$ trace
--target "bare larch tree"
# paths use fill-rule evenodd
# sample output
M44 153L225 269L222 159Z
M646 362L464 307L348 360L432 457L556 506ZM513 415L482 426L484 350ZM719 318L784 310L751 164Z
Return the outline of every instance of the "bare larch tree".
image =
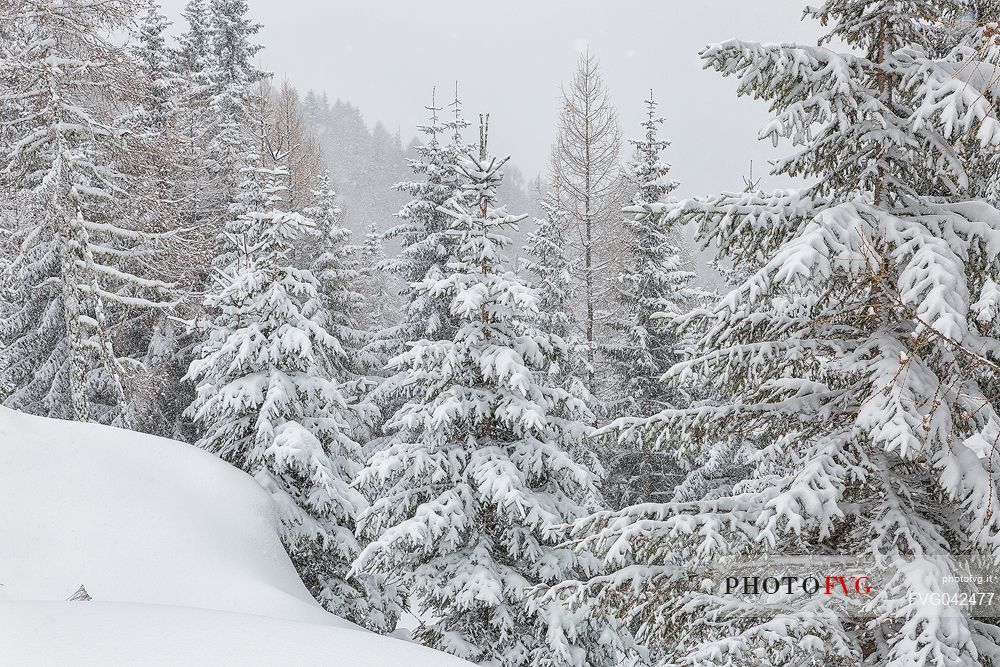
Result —
M612 103L600 72L597 58L588 52L580 56L572 81L562 91L562 106L558 123L557 136L551 155L551 178L554 190L560 192L563 208L569 212L577 232L574 236L574 249L580 256L578 280L582 287L580 308L587 342L588 382L592 393L595 389L595 325L599 318L598 306L609 281L615 261L615 221L619 217L623 193L620 157L622 142L622 135L616 110Z

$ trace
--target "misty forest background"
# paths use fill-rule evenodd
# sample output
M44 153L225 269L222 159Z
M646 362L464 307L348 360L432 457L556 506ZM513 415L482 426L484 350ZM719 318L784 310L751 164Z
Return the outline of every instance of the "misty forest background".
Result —
M790 149L771 172L800 186L768 192L748 176L745 190L677 201L668 161L671 131L669 101L683 90L652 91L646 100L611 100L595 53L585 53L563 82L547 173L529 180L490 138L489 110L464 109L461 86L490 87L484 79L427 90L425 122L411 143L321 91L300 91L260 69L258 30L244 0L191 0L173 29L155 4L126 0L0 0L0 400L10 408L59 419L98 422L193 443L251 474L274 497L284 543L307 588L326 609L377 632L399 634L482 665L999 665L1000 627L991 615L920 604L917 594L954 593L968 553L1000 560L1000 210L1000 88L1000 4L987 0L826 1L804 12L828 33L818 46L727 41L701 51L705 67L738 80L738 93L764 100L774 117L761 135ZM800 591L757 602L723 594L705 572L725 559L751 561L778 554L851 555L870 561L877 593L834 609ZM615 104L642 107L646 122L622 129ZM494 44L462 58L503 58L504 44Z

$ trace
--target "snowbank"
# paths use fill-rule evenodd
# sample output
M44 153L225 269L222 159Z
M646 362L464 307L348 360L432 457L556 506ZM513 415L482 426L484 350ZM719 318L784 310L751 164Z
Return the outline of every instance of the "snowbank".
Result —
M469 664L412 644L371 634L320 609L304 588L279 542L271 500L250 477L202 451L185 444L101 426L44 419L0 409L0 662L21 665L96 665L175 664L234 665L317 664L359 667L456 667ZM93 598L91 602L66 601L82 584Z

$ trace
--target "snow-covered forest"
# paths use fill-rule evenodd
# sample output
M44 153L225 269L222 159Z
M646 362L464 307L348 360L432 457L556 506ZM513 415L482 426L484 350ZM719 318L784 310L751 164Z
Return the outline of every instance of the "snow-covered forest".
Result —
M327 612L357 625L490 667L1000 666L1000 547L1000 3L993 0L821 0L803 13L825 35L818 43L721 41L699 52L706 76L728 77L772 116L759 135L783 151L769 172L794 185L772 190L748 175L745 189L680 199L671 163L671 104L680 90L652 90L642 99L613 99L597 52L586 49L560 83L546 173L527 177L496 138L497 116L463 103L463 81L397 103L425 109L414 142L367 120L335 91L302 91L265 70L260 31L246 0L190 0L173 26L154 0L0 0L0 404L28 415L104 425L188 443L247 473L275 513L278 537L306 589ZM644 122L630 128L618 118L621 107L639 109ZM131 433L138 448L154 440Z

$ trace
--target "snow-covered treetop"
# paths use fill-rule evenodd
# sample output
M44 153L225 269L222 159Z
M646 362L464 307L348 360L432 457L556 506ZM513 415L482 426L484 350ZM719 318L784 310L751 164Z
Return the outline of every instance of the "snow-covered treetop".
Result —
M982 144L1000 145L1000 131L987 98L950 74L919 47L918 37L934 27L926 17L940 16L953 8L953 3L915 0L874 6L860 0L832 0L809 13L835 23L829 37L842 39L864 53L838 52L824 46L749 43L734 40L708 47L702 54L708 66L726 75L739 77L738 93L769 101L775 117L760 133L775 142L786 138L802 150L776 163L775 173L816 180L811 192L816 196L848 199L860 192L870 193L875 202L904 207L921 193L938 189L951 193L967 185L963 168L951 147L951 139L970 133Z
M650 90L650 97L644 101L647 111L647 118L642 124L646 134L642 138L628 140L634 149L635 153L629 164L629 175L637 189L633 201L637 204L663 202L664 198L678 187L677 181L668 177L671 167L669 163L662 161L662 154L670 145L669 141L658 137L658 129L665 122L664 118L656 116L657 105Z
M869 0L825 0L821 5L806 7L805 14L820 21L822 26L833 25L830 31L820 43L828 43L839 40L862 51L871 60L881 62L885 56L901 47L929 42L934 34L940 32L945 21L959 14L964 3L960 0L898 0L886 3L874 3Z
M249 10L246 0L210 0L210 9L211 42L214 49L219 75L219 84L223 87L234 84L241 85L249 85L258 81L263 73L253 65L254 56L264 47L251 42L250 38L259 32L262 25L249 19Z

